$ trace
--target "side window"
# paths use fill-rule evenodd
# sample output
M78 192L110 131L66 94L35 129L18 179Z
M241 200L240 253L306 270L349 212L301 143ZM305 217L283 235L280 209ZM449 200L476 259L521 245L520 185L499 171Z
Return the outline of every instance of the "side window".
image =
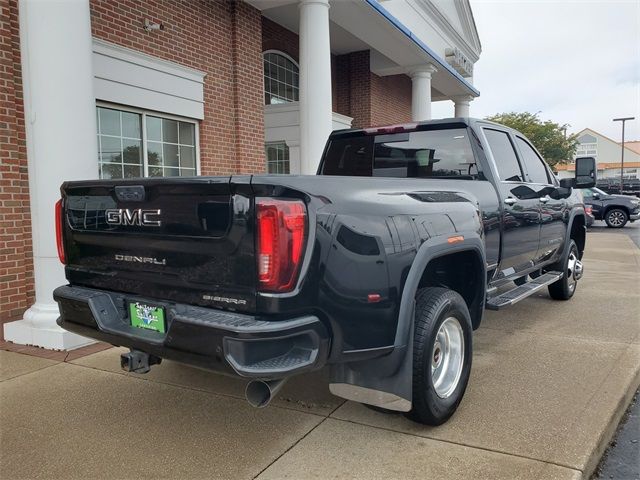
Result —
M502 181L524 181L524 177L521 169L513 146L507 133L502 131L490 129L484 129L484 132L495 160L499 176Z
M584 198L592 198L593 196L593 191L592 193L591 189L583 189L582 192Z
M543 161L529 144L529 143L519 137L515 138L521 153L528 172L529 181L533 183L544 184L549 184L551 183L547 169Z

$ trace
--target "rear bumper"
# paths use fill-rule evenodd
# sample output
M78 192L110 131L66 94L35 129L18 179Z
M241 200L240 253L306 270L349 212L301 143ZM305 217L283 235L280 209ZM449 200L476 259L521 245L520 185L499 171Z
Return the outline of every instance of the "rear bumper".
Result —
M61 286L54 291L54 298L59 305L61 315L56 323L65 329L101 341L142 351L146 353L223 373L234 374L249 378L272 379L283 378L301 372L320 368L325 364L329 349L329 335L324 325L317 317L309 315L285 320L267 321L249 315L165 302L112 292L72 286ZM166 334L134 327L129 322L127 306L130 301L143 302L165 307Z
M640 219L640 212L635 212L630 215L629 218L631 221L635 221L639 219Z

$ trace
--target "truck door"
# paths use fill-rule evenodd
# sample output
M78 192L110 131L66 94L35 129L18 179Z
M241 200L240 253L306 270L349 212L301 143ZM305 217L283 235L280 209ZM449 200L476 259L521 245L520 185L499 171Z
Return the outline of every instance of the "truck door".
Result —
M557 193L557 184L542 158L530 144L530 143L516 134L515 138L526 173L526 179L530 188L534 190L540 206L540 220L541 224L539 246L535 261L540 262L547 260L555 256L563 245L567 227L564 221L566 211L568 207L566 198L558 198Z
M501 257L498 275L507 277L532 267L538 248L540 229L540 203L538 194L525 179L524 171L518 159L512 138L508 132L491 128L483 128L499 177L498 185L500 198L502 202L502 224Z

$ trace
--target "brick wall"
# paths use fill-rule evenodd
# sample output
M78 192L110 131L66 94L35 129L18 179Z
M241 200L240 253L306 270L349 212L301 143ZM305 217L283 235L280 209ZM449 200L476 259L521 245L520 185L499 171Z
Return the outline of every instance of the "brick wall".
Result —
M265 17L262 17L262 47L263 51L270 50L278 50L287 54L297 62L299 61L299 39L297 34L272 21Z
M172 0L149 2L138 0L90 0L92 27L94 37L206 72L204 88L205 117L200 126L200 152L202 173L206 175L237 173L263 172L265 168L264 155L264 140L261 15L258 11L244 2L195 0L190 1ZM145 18L164 24L164 30L147 32L142 27Z
M353 117L352 127L358 128L376 125L390 124L411 121L411 79L405 75L397 75L382 77L370 72L370 54L368 50L341 55L336 58L336 85L335 89L336 97L335 108L336 112Z
M412 83L410 78L405 75L396 75L381 77L371 73L371 125L380 125L402 123L411 121Z
M18 7L17 0L3 0L0 4L0 339L3 338L2 323L18 319L34 300L30 213L29 206L27 164L19 46Z

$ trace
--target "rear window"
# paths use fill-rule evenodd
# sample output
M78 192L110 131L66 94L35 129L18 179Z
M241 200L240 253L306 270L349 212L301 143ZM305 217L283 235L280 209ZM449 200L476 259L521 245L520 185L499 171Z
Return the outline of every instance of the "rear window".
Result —
M322 174L327 175L414 178L476 178L480 172L474 157L466 129L448 129L442 130L422 131L384 135L367 135L336 138L331 140L325 156Z

